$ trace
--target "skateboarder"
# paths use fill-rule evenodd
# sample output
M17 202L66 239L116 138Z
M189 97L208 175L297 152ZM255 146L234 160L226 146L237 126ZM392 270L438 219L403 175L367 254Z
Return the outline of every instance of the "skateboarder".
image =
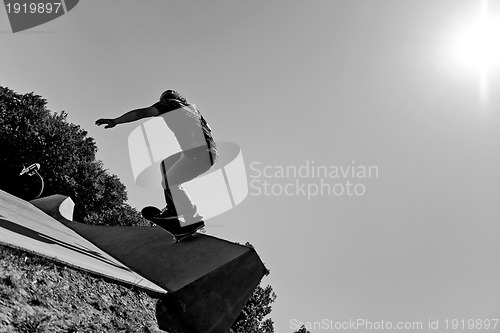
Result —
M181 234L188 234L197 230L204 226L203 216L199 214L196 206L182 187L182 184L202 174L212 167L218 156L218 151L211 133L211 129L199 111L176 91L168 90L161 94L160 100L151 106L130 111L115 119L99 119L94 123L98 126L105 125L106 130L119 124L131 122L148 117L162 116L168 127L174 134L183 152L178 159L167 158L161 162L160 166L162 177L162 184L166 202L166 206L153 220L175 236ZM183 217L184 223L179 220L179 216Z

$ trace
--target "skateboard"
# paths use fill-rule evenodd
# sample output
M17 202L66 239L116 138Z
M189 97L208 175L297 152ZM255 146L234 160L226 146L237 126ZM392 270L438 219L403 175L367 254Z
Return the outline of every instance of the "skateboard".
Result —
M188 232L177 232L177 230L172 230L172 227L166 226L171 223L176 223L175 219L181 223L185 221L182 216L177 217L173 217L170 219L161 218L157 218L161 211L161 210L156 207L152 206L147 206L141 210L141 213L144 218L152 222L165 230L170 233L173 237L176 243L198 232L205 233L204 224L201 224Z

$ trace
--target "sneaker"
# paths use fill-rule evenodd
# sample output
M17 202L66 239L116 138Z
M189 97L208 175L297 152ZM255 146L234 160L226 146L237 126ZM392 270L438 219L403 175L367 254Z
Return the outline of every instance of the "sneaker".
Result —
M185 223L193 224L199 222L203 222L203 216L202 216L198 213L197 213L193 216L188 216L187 219L185 215L182 215L182 217Z
M168 204L166 207L162 209L158 215L157 214L156 218L168 220L174 219L178 219L178 217L176 213L173 209L169 209L170 206Z
M175 235L181 235L193 233L202 228L206 226L205 225L204 221L200 221L186 226L181 226L178 231L177 233L172 233Z

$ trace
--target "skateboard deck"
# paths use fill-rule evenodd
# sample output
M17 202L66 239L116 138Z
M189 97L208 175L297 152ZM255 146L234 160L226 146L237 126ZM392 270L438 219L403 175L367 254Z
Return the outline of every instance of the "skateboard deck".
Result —
M183 222L184 220L182 216L178 217L173 217L170 219L161 218L157 218L161 211L159 208L152 206L147 206L142 209L141 213L144 218L148 220L162 228L168 232L172 235L176 243L194 234L198 231L204 233L205 231L202 225L193 230L188 231L190 232L178 233L174 233L165 226L169 223L176 223L171 220L179 220L179 222Z

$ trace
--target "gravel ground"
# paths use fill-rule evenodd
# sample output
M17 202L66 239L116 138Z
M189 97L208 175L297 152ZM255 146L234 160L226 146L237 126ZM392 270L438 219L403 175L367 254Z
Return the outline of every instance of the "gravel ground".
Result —
M63 266L46 259L27 252L0 245L0 333L7 332L159 332L163 332L158 328L155 316L155 307L156 301L143 292L106 282L101 278L93 276L87 273Z

